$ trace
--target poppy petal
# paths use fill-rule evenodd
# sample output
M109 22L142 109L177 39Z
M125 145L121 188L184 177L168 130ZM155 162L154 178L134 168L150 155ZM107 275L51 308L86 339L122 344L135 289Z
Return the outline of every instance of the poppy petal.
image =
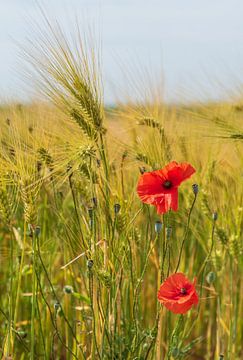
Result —
M169 193L161 195L160 194L160 198L157 199L161 201L158 201L154 203L156 205L157 211L158 214L162 214L167 212L172 209L172 210L177 211L178 209L178 190L177 188L173 188L173 190Z
M173 163L170 163L168 169L166 170L167 172L168 179L171 181L174 186L178 186L185 180L191 177L196 171L193 167L193 166L188 163L181 163L179 164L175 162L171 162Z
M192 302L187 302L183 304L167 302L165 302L164 305L166 308L176 314L185 314L189 309L190 311L191 307L195 304Z
M144 173L140 178L137 187L137 192L139 196L142 201L149 204L153 204L155 199L160 196L161 196L162 191L161 180L159 176L154 172L150 172L152 173Z

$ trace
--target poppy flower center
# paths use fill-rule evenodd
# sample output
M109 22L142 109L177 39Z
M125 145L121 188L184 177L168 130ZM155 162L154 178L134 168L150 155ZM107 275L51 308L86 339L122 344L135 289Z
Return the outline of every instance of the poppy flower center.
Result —
M163 185L166 189L170 189L172 186L172 182L168 180L166 180L163 184Z
M187 292L185 288L184 287L180 289L180 293L183 295L185 295Z

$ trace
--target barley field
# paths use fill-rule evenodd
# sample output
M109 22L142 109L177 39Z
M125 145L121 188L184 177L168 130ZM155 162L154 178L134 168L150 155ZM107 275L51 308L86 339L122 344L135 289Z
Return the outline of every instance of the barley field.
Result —
M2 104L0 108L0 319L0 350L2 359L117 359L121 360L198 359L239 360L243 358L243 252L243 103L240 96L227 102L196 103L184 105L168 104L144 84L140 91L145 94L143 101L119 101L111 108L103 106L102 81L97 52L79 39L74 48L63 35L56 37L53 32L51 37L42 41L26 57L36 76L41 91L49 101L37 101L30 104ZM165 179L158 186L157 179Z

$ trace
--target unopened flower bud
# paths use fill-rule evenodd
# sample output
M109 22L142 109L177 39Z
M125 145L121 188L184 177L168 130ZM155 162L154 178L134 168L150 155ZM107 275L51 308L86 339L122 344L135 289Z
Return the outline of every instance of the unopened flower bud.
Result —
M218 213L217 212L213 212L213 213L212 217L215 222L218 218Z
M73 287L69 285L65 285L63 289L64 293L69 294L73 293Z
M208 273L206 279L209 284L211 284L215 281L216 277L216 274L215 273L211 271L211 272Z
M89 270L91 270L93 266L93 260L91 259L90 258L87 262L87 266Z
M193 184L192 186L193 192L196 196L197 195L199 191L199 188L198 184Z
M60 308L60 303L58 302L57 301L54 305L54 309L57 313Z
M114 206L114 210L115 214L118 214L120 210L121 206L120 204L116 203Z
M156 221L155 224L155 231L156 233L160 233L161 229L162 231L162 226L163 226L161 221Z
M40 226L36 226L35 229L35 235L37 238L40 234L41 230Z

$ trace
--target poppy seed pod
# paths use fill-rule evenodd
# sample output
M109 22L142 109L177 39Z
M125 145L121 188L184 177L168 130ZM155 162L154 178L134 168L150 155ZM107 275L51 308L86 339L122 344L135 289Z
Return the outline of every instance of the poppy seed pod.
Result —
M73 293L73 287L69 285L65 285L63 289L64 293L69 294Z
M40 234L41 230L40 226L36 226L35 231L35 235L37 238Z
M155 224L155 231L156 233L160 233L162 229L162 228L163 225L161 221L156 221Z
M118 214L120 210L121 206L120 204L116 203L114 206L114 210L115 214Z
M218 218L218 213L217 212L213 212L213 213L212 217L215 222Z
M199 191L199 187L198 184L193 184L192 187L194 195L197 195Z
M91 270L93 266L93 260L91 259L90 258L87 262L87 266L89 270Z
M58 302L57 301L54 305L54 309L57 313L60 308L60 303Z
M216 274L215 273L211 271L211 272L208 273L206 279L209 284L211 284L215 281L216 277Z

